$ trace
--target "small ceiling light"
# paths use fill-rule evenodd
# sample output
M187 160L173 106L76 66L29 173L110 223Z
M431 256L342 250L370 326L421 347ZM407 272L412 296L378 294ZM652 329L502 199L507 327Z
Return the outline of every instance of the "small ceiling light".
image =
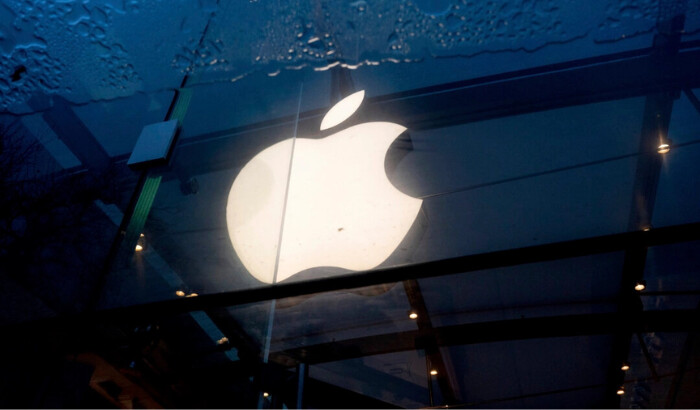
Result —
M630 369L630 365L626 362L622 364L621 369L623 371L628 371Z
M216 342L218 344L216 345L221 345L225 344L229 342L229 339L225 336L221 338Z
M415 312L410 312L409 317L409 318L414 320L418 318L418 314Z
M624 388L620 387L617 391L617 395L624 395L625 391Z
M198 295L197 293L193 292L191 293L186 295L187 298L193 297L197 297Z
M640 280L635 283L634 289L637 291L643 291L646 287L646 283L644 280Z
M666 143L661 143L657 148L657 152L661 154L664 154L669 152L670 150L670 145Z
M263 397L269 397L269 393L265 392L263 392Z
M430 375L433 375L434 376L438 374L438 371L434 369L430 371Z
M184 297L185 296L185 292L181 290L178 290L175 292L176 296L180 297Z
M142 232L140 235L141 239L142 238L145 236Z
M143 246L139 244L138 243L135 247L135 251L138 252L139 252L143 250Z

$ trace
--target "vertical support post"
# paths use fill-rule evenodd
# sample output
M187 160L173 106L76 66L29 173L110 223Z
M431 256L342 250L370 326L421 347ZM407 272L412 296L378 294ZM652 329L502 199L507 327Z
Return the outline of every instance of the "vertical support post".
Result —
M663 163L661 155L657 150L660 143L668 143L667 137L673 102L679 95L677 91L660 89L657 93L648 95L646 99L641 133L639 155L635 177L628 229L634 231L650 229L661 167ZM643 306L639 296L633 288L635 280L642 280L646 263L647 247L640 244L631 244L626 251L621 281L621 287L618 299L618 311L625 313L642 310ZM678 51L685 18L685 10L677 12L672 17L661 20L666 11L662 3L651 56L659 67L663 67ZM620 408L620 397L615 391L623 384L625 375L620 370L621 363L628 358L630 341L633 336L633 332L621 332L614 335L611 358L607 378L607 389L604 407Z
M638 231L651 226L653 211L660 172L662 165L662 156L657 151L660 137L666 139L673 102L673 96L669 93L658 93L647 97L642 127L639 158L637 164L628 229L632 231ZM626 251L621 280L621 286L618 298L618 311L624 314L643 310L641 299L634 289L634 282L643 278L647 255L647 247L642 244L632 243ZM624 374L620 369L622 362L626 360L629 354L629 345L634 333L627 331L615 334L607 379L608 386L606 407L619 407L620 396L615 393L624 380Z
M113 241L108 255L89 304L87 310L92 311L97 309L108 276L116 261L133 251L144 226L161 182L162 176L151 175L149 169L144 169L141 173L133 194L125 212L116 236ZM181 88L177 90L167 114L165 120L177 119L179 129L184 119L191 100L192 90L183 88L187 80L186 76L182 82Z
M303 403L304 387L306 380L308 376L308 365L305 363L300 363L297 367L297 371L298 381L297 386L296 409L303 409Z
M450 360L449 354L443 355L436 342L432 334L433 326L418 281L414 279L403 281L404 288L411 308L418 314L417 325L419 330L424 331L430 335L424 341L426 344L425 351L428 368L428 378L432 381L432 377L429 373L432 369L438 370L438 374L436 379L444 404L452 404L458 402L454 387L449 378L446 363ZM432 391L431 389L431 401L432 399ZM431 382L430 387L432 390L432 384Z
M434 399L432 382L432 378L430 372L430 370L432 366L429 357L429 355L426 348L424 352L426 364L426 372L428 388L429 400L429 406L432 407L434 406Z

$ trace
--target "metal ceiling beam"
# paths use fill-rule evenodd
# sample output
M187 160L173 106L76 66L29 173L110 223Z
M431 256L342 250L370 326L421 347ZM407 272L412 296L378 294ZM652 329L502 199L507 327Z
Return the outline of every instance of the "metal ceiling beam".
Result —
M695 75L700 62L700 50L692 49L662 60L651 55L653 49L642 49L561 63L406 91L367 99L362 110L369 119L398 120L410 130L435 128L569 106L642 96L668 89L680 90L700 87L700 76ZM211 162L207 156L196 155L200 150L208 151L200 145L215 144L220 148L221 138L247 134L278 135L295 121L297 115L291 115L187 138L186 144L188 152L196 151L188 156L191 162L187 163L187 158L178 158L179 167L188 168L188 172L200 174L231 167L231 159ZM299 135L318 135L317 126L327 109L323 108L300 113ZM698 44L688 43L685 47L690 48Z
M700 50L690 50L662 59L651 55L651 48L632 52L622 53L541 67L429 87L367 99L356 117L366 121L396 121L411 130L431 129L539 111L626 98L644 96L666 90L678 90L700 86L700 76L696 75L700 62ZM235 141L270 141L271 136L284 135L297 119L295 114L188 138L185 143L175 148L174 154L178 160L173 166L176 172L164 177L173 178L175 173L191 175L202 174L231 168L232 160L246 161L249 154L236 150L234 159L229 155L216 155L212 158L212 153L227 152L227 137L250 137ZM312 137L324 136L317 129L326 108L299 113L298 134ZM186 149L188 155L177 155L180 149Z
M673 101L679 97L681 88L663 82L656 85L646 97L641 129L640 142L628 226L628 230L633 231L651 228L652 219L661 168L663 163L663 156L657 151L661 143L669 143L668 132L673 105ZM634 290L635 282L641 281L644 275L647 256L647 246L634 244L626 250L621 279L618 301L618 311L622 313L641 311L643 307L638 292ZM650 67L654 67L658 70L665 70L667 65L677 59L685 17L683 13L667 20L661 20L665 10L662 6L649 61ZM617 391L624 381L625 373L620 369L623 362L628 358L632 333L620 331L616 333L612 346L612 353L607 375L606 407L620 407L620 396ZM649 359L646 347L642 344L651 372L657 374Z
M263 287L204 295L194 298L181 298L147 304L107 310L95 313L98 320L130 320L130 318L157 317L198 310L206 310L216 307L233 306L303 295L346 289L351 289L384 283L397 282L405 280L440 276L510 266L626 250L632 246L655 246L696 240L700 240L700 222L660 228L647 232L642 231L628 232L500 251L458 257L409 265L374 270L333 277L323 278L299 282L281 283Z
M567 337L614 334L620 331L632 332L684 332L700 330L700 310L669 310L628 313L619 312L596 314L574 315L518 319L457 325L434 328L426 331L418 330L363 337L297 348L270 354L270 360L286 366L292 366L298 362L314 364L410 350L422 349L426 340L435 340L437 346L449 346L540 338Z
M21 331L22 327L82 325L81 324L151 320L187 312L233 306L303 295L347 289L352 289L384 283L400 282L404 280L433 277L468 272L605 253L623 251L635 244L639 246L654 246L700 240L700 222L653 229L649 232L639 231L621 233L527 247L465 256L343 275L300 282L282 283L263 287L225 292L189 298L180 298L144 304L41 320L22 324L8 325L4 329Z
M684 51L661 60L651 55L651 48L534 68L428 87L366 99L362 110L375 118L386 120L398 120L409 129L428 129L569 106L649 95L660 90L692 88L700 86L700 78L697 74L697 68L700 64L700 50ZM188 138L188 143L213 139L270 128L275 128L293 123L296 116L291 115ZM317 125L327 108L300 113L299 134L316 135Z
M523 78L406 98L399 105L392 100L378 102L370 106L375 115L390 118L400 118L409 129L429 129L570 106L640 96L667 89L680 89L687 85L691 87L700 85L700 78L695 74L700 62L700 55L696 52L687 52L661 61L650 56L556 72Z
M90 172L101 173L108 169L111 164L111 159L100 143L73 110L70 103L62 97L56 95L51 97L50 104L47 96L35 96L28 103L33 109L40 110L44 109L42 116L48 125L60 139Z

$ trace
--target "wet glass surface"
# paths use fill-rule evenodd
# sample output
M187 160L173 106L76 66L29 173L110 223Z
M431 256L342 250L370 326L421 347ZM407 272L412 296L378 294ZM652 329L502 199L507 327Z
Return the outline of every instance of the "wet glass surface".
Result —
M266 236L251 251L269 252L268 262L280 257L281 265L252 269L250 250L235 249L231 234L233 226L227 219L227 207L232 186L243 169L268 148L297 135L297 165L312 163L304 150L332 137L342 130L367 120L401 123L400 119L360 107L347 126L340 125L330 131L318 131L321 115L304 113L297 124L296 117L283 116L276 120L194 137L181 136L169 167L151 172L162 179L144 228L149 247L142 252L123 255L121 272L110 274L116 282L127 277L124 285L144 289L136 299L125 296L132 291L119 292L115 300L158 300L185 286L201 294L263 286L271 281L273 270L283 271L279 281L303 280L399 265L626 231L631 187L638 146L637 130L643 109L641 99L628 99L445 127L413 129L409 128L388 145L381 171L386 173L388 193L395 192L393 199L380 199L377 192L363 200L359 196L382 175L359 177L365 166L351 159L346 167L358 166L346 182L320 182L319 175L328 173L336 155L348 153L347 148L334 153L332 146L317 156L328 164L306 171L313 180L295 179L288 183L289 163L274 160L276 172L246 176L254 186L269 186L291 215L285 222L265 217L255 222ZM297 109L316 97L315 92L305 93L315 82L305 82L295 87L275 89L284 96L279 103L261 104L272 112L295 103ZM285 272L285 263L317 242L340 256L312 261L313 256L304 256L302 267ZM354 223L342 213L320 217L310 200L349 204L360 218ZM395 228L402 223L405 234L399 245L387 245L384 253L369 257L368 249L382 246L385 232ZM371 216L385 208L392 213L416 200L421 208L400 221L385 223L384 217ZM251 217L265 210L269 199L247 200L255 210ZM161 269L179 277L168 287L158 277ZM311 228L312 223L339 225L327 226L335 232L329 236ZM310 219L297 229L291 224L305 212ZM182 128L198 125L197 117L187 117ZM296 158L291 143L280 158ZM351 242L355 229L363 231L361 242ZM148 285L134 282L142 276L156 278ZM197 93L206 90L195 86L191 104L198 104ZM421 99L396 102L400 105L419 104ZM276 253L280 231L283 237L280 255ZM366 259L365 265L353 261ZM350 188L350 180L359 184ZM297 95L297 102L288 95Z
M450 76L467 68L470 78L511 70L643 47L649 44L658 14L689 13L687 39L697 35L697 2L662 4L652 1L639 2L599 1L582 4L574 2L477 2L464 0L452 2L409 1L347 2L320 5L307 1L273 3L258 1L239 3L186 0L171 2L93 1L87 2L32 0L14 0L3 3L0 13L3 30L0 45L6 56L0 70L18 80L0 80L2 108L18 112L30 112L24 104L33 93L58 94L77 104L178 88L184 74L195 76L198 83L237 81L258 72L273 76L288 70L325 70L335 65L358 69L359 77L395 77L392 90L401 90L434 84L437 77L443 82L465 78ZM376 96L386 93L380 82L371 87Z
M0 407L238 407L279 408L308 407L616 407L616 389L622 387L621 407L697 407L698 343L696 319L699 299L697 236L676 227L699 222L700 94L695 73L700 35L700 1L426 1L110 1L7 0L0 5L0 325L13 353L0 368ZM145 125L177 119L178 132L168 160L133 169L125 166ZM79 403L60 393L65 380L80 380L91 401ZM468 256L462 270L432 271L421 263ZM645 249L645 229L684 234ZM348 281L380 272L402 273L363 287ZM556 244L593 237L570 257ZM620 235L614 252L602 236L631 232L642 235ZM632 292L631 285L644 278L646 289ZM656 145L656 138L671 150L660 154ZM516 262L531 252L536 262Z

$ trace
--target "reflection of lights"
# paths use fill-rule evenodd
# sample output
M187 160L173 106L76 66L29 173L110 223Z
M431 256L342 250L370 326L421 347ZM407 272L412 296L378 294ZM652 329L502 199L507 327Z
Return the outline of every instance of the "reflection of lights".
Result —
M430 371L430 375L433 375L434 376L438 374L438 371L434 369Z
M198 295L197 293L193 292L191 293L186 295L187 298L193 297L197 297Z
M670 145L666 143L665 143L658 145L657 151L658 153L663 154L668 153L670 150Z
M624 371L628 371L630 368L629 364L625 363L623 363L621 367L621 370Z
M263 397L269 397L269 393L265 392L263 392Z
M216 341L217 345L221 345L225 344L229 342L229 339L225 336Z
M617 395L624 395L625 391L624 388L620 387L617 391Z
M181 297L185 296L185 292L181 290L178 290L174 293L178 296Z
M412 312L409 314L409 318L411 319L415 319L414 320L418 318L418 314L414 312Z
M647 232L651 230L652 227L649 225L643 227L643 231Z
M135 251L138 252L140 252L144 250L145 242L145 236L142 232L139 236L139 238L135 247Z
M240 170L231 187L227 203L226 214L229 236L235 252L251 275L263 283L277 283L309 268L331 266L356 271L372 269L382 263L393 253L409 231L422 205L422 200L407 195L396 189L387 176L384 165L388 148L406 128L398 124L387 122L367 122L348 127L322 139L298 138L281 141L259 152ZM342 100L327 113L326 118L340 110L337 118L322 121L322 128L334 126L349 116L361 104L363 93L358 92Z
M644 280L640 280L635 283L634 289L637 291L643 291L646 287L646 283Z

